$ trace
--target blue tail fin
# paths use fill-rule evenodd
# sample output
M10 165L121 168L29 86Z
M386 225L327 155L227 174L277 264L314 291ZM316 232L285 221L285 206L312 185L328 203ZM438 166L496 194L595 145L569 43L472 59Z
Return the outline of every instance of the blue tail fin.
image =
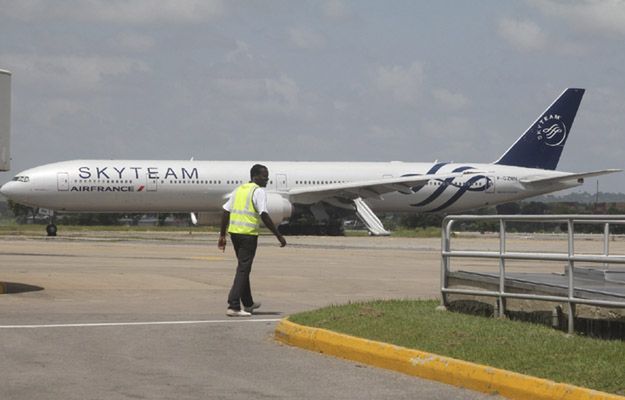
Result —
M552 170L556 168L561 154L569 134L575 117L585 90L576 88L567 88L555 101L530 127L495 163L505 165Z

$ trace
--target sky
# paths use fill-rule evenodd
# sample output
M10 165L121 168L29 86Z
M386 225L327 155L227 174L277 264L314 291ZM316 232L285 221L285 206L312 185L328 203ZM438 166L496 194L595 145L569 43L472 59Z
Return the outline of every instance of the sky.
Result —
M215 0L0 0L0 68L12 71L12 171L0 173L0 184L22 170L49 162L74 159L162 159L340 161L422 161L491 162L497 159L566 87L581 87L587 90L557 169L574 172L624 167L625 123L625 0L407 1L330 0L310 1L274 0L259 1ZM600 191L625 192L625 173L598 178ZM597 180L593 177L580 189L595 192Z

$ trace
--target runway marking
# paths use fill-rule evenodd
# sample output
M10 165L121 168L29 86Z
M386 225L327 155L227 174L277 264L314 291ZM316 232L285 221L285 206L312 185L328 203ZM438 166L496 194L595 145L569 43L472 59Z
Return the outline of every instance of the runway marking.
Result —
M187 258L193 260L210 261L222 261L227 259L225 257L205 256L195 256L193 257L189 257Z
M124 326L138 326L161 325L181 325L204 324L227 323L239 323L262 322L277 322L281 320L280 318L274 319L248 319L232 318L234 319L220 320L207 320L185 321L164 321L142 322L97 323L56 324L34 325L0 325L0 329L33 329L56 328L83 327L101 327Z

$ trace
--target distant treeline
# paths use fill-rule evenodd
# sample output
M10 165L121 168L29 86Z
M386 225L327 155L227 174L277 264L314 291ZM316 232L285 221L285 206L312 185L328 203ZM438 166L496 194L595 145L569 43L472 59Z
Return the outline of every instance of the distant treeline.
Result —
M484 208L465 213L476 215L515 215L519 214L536 215L577 214L625 214L625 202L605 202L601 203L587 202L562 202L520 201ZM174 214L164 213L147 215L143 214L88 213L69 213L56 216L57 222L65 224L90 226L95 225L129 225L148 224L160 226L172 223L178 225L187 223L190 219L188 214ZM388 213L381 216L382 221L388 230L440 227L446 214L398 214ZM30 208L10 201L6 202L0 201L0 217L6 220L11 219L20 224L32 223L41 224L47 224L49 220L45 215L39 214L37 209ZM566 231L566 224L523 222L510 222L508 226L508 231L527 232L541 232ZM456 225L454 229L470 231L495 232L499 230L498 222L463 222ZM576 232L603 232L603 227L599 225L581 224L576 227ZM625 226L614 225L611 233L625 233Z
M524 201L503 204L493 207L479 209L465 214L478 215L545 215L580 214L585 215L596 214L625 215L625 202L609 203L548 202L533 201ZM387 215L385 225L392 225L412 229L436 226L440 227L445 214L412 214L399 216ZM554 232L567 230L566 224L515 221L507 224L507 231L512 232ZM455 229L468 231L497 232L499 228L499 222L480 221L476 222L463 222L455 225ZM576 224L575 232L584 233L603 233L603 226L596 224ZM614 225L611 229L612 233L620 234L625 233L625 225Z
M584 192L572 192L562 196L550 195L546 195L534 197L532 201L547 203L601 203L614 203L625 202L625 193L603 192L592 193Z
M164 213L155 214L125 213L64 213L56 216L55 218L57 222L68 225L97 226L137 225L146 220L154 225L159 226L165 225L167 221L175 220L177 224L184 223L190 219L189 214ZM9 200L5 202L0 200L0 217L7 219L12 219L19 224L45 224L49 223L49 219L47 215L40 214L38 209L22 205Z

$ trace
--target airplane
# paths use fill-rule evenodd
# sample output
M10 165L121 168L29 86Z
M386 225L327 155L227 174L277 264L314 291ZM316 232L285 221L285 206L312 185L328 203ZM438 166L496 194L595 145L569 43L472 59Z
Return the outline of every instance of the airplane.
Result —
M223 203L237 186L249 180L249 170L254 163L261 163L268 167L272 178L267 187L268 210L277 225L299 211L308 210L318 219L327 218L329 209L355 211L373 235L389 235L374 212L435 212L452 213L510 202L578 186L587 178L620 171L612 169L578 173L556 171L557 166L585 90L577 88L567 88L496 161L488 163L416 162L308 162L260 161L74 160L47 164L20 172L9 182L0 187L0 193L17 203L58 212L101 212L130 213L165 212L191 213L193 220L197 212L221 213ZM57 227L51 222L46 228L48 235L55 236Z

